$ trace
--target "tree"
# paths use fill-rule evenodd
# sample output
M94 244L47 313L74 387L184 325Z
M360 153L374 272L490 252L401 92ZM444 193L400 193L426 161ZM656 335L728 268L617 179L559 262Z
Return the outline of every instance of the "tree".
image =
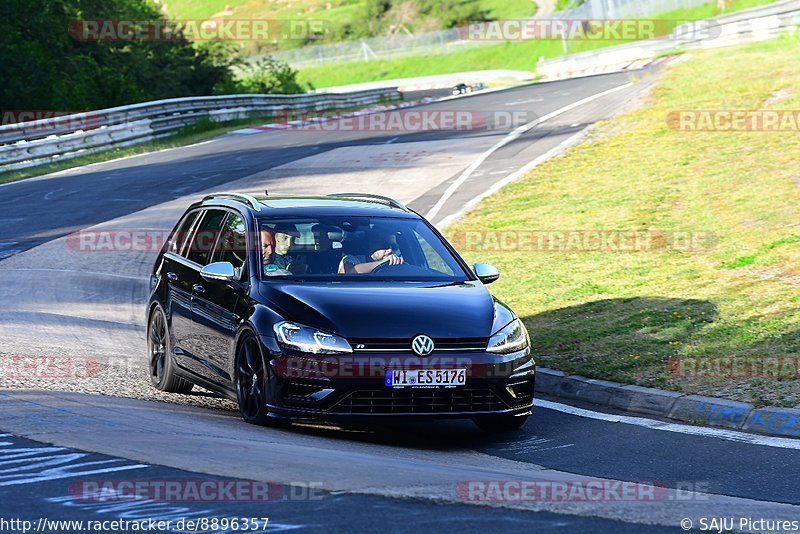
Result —
M4 15L0 23L0 109L27 109L69 111L78 110L92 110L150 100L187 96L211 95L216 87L229 83L232 78L230 66L236 60L223 52L225 45L210 43L196 46L181 36L170 40L88 40L75 30L74 22L82 20L105 20L156 21L164 18L148 0L3 0Z

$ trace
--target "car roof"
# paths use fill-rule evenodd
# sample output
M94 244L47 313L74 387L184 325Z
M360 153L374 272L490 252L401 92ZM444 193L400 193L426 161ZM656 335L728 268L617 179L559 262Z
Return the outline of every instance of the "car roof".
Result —
M417 219L421 217L396 200L376 195L360 196L356 194L344 196L280 195L250 195L239 193L214 193L192 206L223 206L249 209L256 217L306 217L329 216L371 216L409 218Z

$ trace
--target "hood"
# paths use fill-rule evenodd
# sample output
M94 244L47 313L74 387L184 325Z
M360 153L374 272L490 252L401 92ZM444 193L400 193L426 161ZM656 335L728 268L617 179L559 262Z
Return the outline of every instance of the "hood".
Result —
M288 282L261 282L259 293L287 319L318 328L349 338L408 338L423 333L435 338L486 337L491 336L495 310L493 298L480 282L471 281L455 283L413 282L348 282L302 283Z

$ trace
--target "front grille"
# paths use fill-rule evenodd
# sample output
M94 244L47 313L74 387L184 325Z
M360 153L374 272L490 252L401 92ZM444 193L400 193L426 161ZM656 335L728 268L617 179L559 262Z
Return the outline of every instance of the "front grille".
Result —
M337 413L358 414L397 414L404 413L415 414L494 411L508 409L508 407L491 389L475 389L455 388L449 389L427 388L410 389L362 390L352 392L334 406L331 410Z
M349 340L355 352L396 352L414 354L411 348L412 338L402 339L353 339ZM459 338L441 339L433 338L435 348L433 353L442 351L453 352L476 352L485 351L488 339L486 338Z

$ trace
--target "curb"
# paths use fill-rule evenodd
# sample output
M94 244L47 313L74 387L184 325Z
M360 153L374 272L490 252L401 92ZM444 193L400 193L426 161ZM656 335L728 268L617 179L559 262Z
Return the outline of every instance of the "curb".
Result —
M657 389L587 378L579 375L569 375L564 372L542 367L536 368L535 392L605 406L633 413L667 418L696 425L727 428L774 436L800 438L800 409L775 407L757 408L748 403L718 398L690 395Z

